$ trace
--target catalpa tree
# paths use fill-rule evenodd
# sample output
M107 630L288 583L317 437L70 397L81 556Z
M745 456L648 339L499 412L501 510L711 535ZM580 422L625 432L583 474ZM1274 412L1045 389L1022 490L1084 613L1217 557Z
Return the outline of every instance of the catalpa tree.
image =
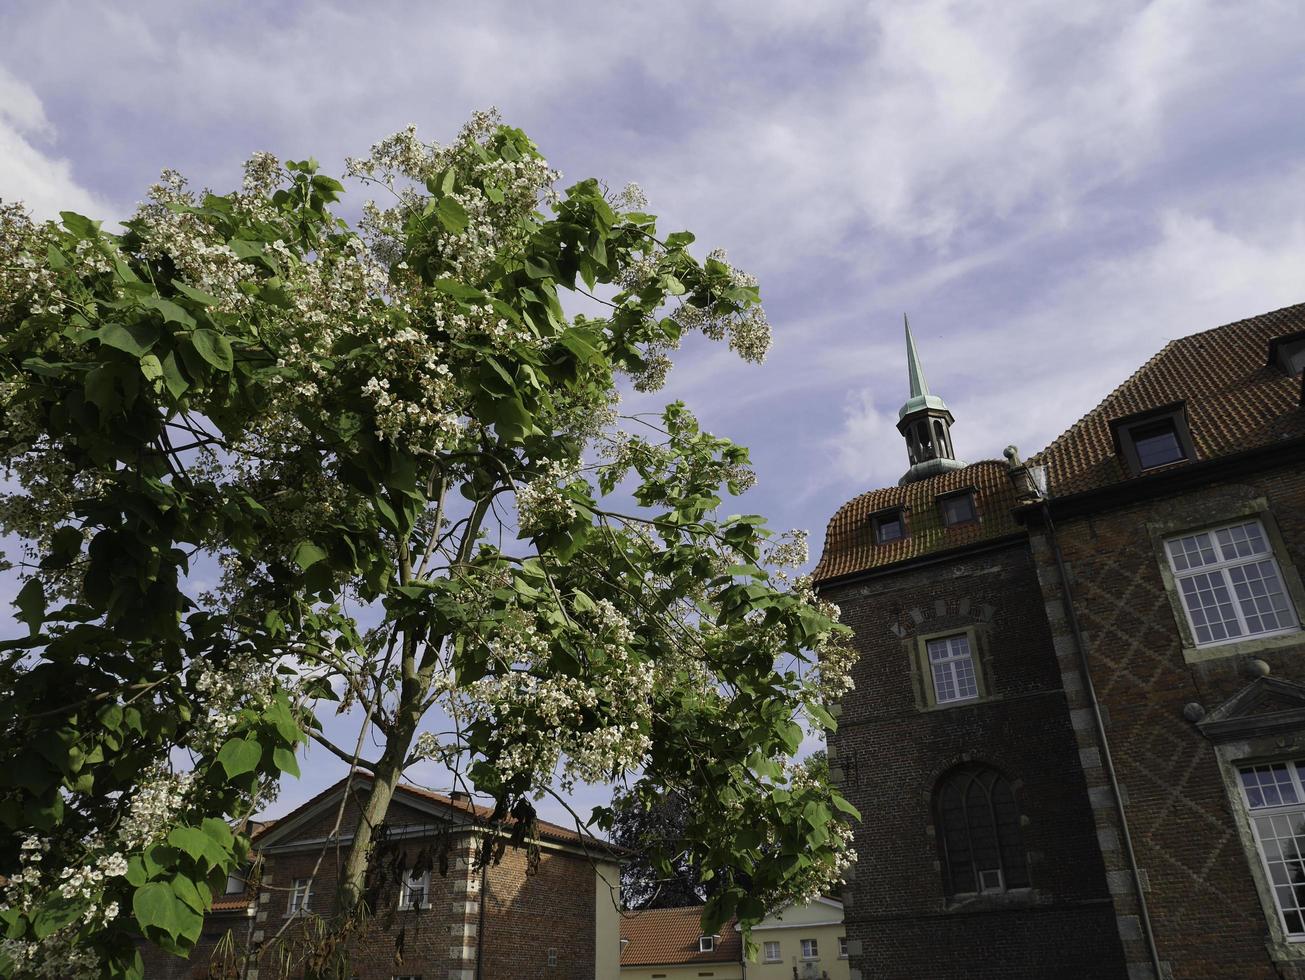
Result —
M774 905L826 890L848 862L847 802L822 781L796 777L795 755L807 727L834 724L823 706L846 691L851 654L836 614L794 570L806 560L802 540L769 534L758 516L722 516L722 497L751 483L746 449L703 431L682 403L653 418L621 415L619 389L656 390L683 336L694 331L760 361L770 338L755 281L716 254L695 258L691 233L660 234L636 187L615 195L592 179L555 192L558 176L523 133L479 113L449 146L423 144L410 129L379 143L348 172L383 197L352 225L331 212L344 188L308 162L253 157L238 192L194 194L170 171L118 234L77 213L36 224L15 204L0 209L0 448L7 474L0 524L21 545L17 615L28 631L0 644L0 874L5 875L0 973L30 976L140 976L136 934L181 955L194 944L213 896L249 856L248 816L266 805L308 739L370 774L373 790L355 827L337 905L343 916L362 905L373 834L405 769L429 759L493 808L493 821L529 828L538 796L579 780L620 782L649 806L668 790L698 801L671 855L718 871L705 928L736 914L746 926ZM360 723L357 740L331 741L315 715L327 702ZM602 832L612 816L600 807L589 826Z

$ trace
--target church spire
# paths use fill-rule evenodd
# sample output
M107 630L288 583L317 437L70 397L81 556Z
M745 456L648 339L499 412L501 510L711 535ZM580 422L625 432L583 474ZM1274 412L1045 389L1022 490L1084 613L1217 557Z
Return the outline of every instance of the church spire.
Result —
M909 398L899 411L898 429L906 440L911 467L898 483L905 484L952 470L963 468L966 464L956 458L950 435L950 427L955 421L943 398L930 392L908 320L904 313L904 320L909 388Z
M908 316L904 313L904 321L910 391L910 396L914 398L929 394L928 386L910 328Z

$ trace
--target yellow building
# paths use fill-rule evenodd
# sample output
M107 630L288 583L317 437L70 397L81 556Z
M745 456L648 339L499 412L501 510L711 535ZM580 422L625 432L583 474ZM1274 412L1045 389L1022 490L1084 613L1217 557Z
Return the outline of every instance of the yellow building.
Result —
M764 920L752 931L757 953L750 959L744 957L742 936L736 922L730 919L715 936L702 935L700 923L702 906L628 913L621 921L621 980L794 980L851 980L845 949L841 902L822 898L806 905L792 906Z
M847 956L842 903L832 899L820 898L809 904L792 906L754 926L752 937L757 947L756 959L745 962L743 976L747 980L793 980L794 975L802 980L851 980Z

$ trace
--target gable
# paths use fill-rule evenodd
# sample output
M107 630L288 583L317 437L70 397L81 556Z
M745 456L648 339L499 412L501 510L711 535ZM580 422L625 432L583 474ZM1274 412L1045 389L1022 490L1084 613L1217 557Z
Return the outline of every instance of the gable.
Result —
M1283 679L1264 676L1256 679L1212 711L1197 724L1198 729L1213 741L1226 741L1301 730L1305 729L1305 686Z

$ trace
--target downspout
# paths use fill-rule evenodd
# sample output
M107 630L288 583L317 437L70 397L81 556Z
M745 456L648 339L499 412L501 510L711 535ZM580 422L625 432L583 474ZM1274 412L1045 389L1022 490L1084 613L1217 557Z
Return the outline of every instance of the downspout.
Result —
M1096 733L1101 750L1103 768L1107 776L1119 821L1123 846L1138 898L1139 915L1152 964L1157 980L1165 980L1147 904L1144 885L1138 864L1128 824L1127 816L1088 659L1087 649L1076 614L1072 590L1047 499L1040 500L1042 516L1052 548L1063 591L1066 617L1078 649L1084 688L1090 707Z
M477 936L476 943L476 965L475 976L476 980L483 980L483 943L485 923L485 911L488 898L488 880L489 850L488 846L482 847L480 899L479 903Z

